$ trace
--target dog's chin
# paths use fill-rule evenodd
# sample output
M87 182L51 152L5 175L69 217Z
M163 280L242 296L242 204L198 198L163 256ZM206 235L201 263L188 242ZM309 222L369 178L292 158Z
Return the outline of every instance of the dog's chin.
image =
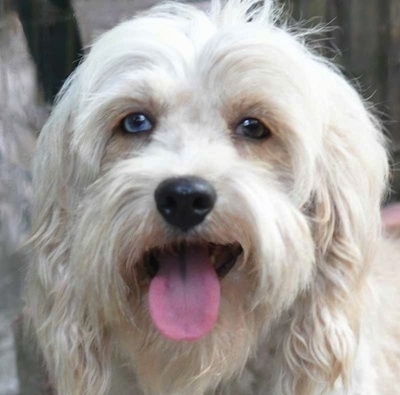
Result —
M259 334L262 314L260 309L250 309L252 291L257 285L257 276L248 272L255 263L250 260L247 254L249 247L245 239L236 242L231 238L223 241L217 237L213 239L209 233L206 237L187 237L144 248L140 256L130 268L135 271L129 275L140 279L136 281L125 277L125 281L133 287L129 305L130 320L123 321L114 329L118 350L128 366L133 368L142 388L151 393L180 394L185 388L186 393L203 387L204 392L241 371L254 348Z
M251 302L247 296L256 285L256 277L248 273L248 267L253 263L245 260L246 253L240 243L217 244L209 242L180 242L154 247L146 251L138 264L146 274L148 285L143 286L141 304L132 296L132 324L127 322L118 328L116 334L119 352L126 361L126 366L133 366L142 387L150 393L180 394L203 388L204 392L241 371L255 347L266 312L261 307L253 309L248 308Z

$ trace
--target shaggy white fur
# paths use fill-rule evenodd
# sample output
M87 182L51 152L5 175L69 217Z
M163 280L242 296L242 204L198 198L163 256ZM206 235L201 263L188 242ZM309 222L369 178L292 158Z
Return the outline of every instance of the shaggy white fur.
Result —
M305 35L283 24L272 0L261 6L257 0L231 0L224 6L214 1L209 16L191 6L173 3L159 6L112 29L97 40L84 61L63 88L51 116L40 135L34 166L34 229L31 241L35 257L28 274L27 305L52 378L60 395L146 394L150 395L225 394L301 395L394 395L400 383L400 300L397 289L400 283L395 244L382 238L379 208L386 185L388 166L380 125L348 82L330 64L304 45ZM181 278L161 261L175 261L177 244L190 250L184 264L189 268L196 251L219 251L220 257L207 257L217 270L222 254L232 254L232 244L243 249L232 269L214 285L209 274L202 273L204 291L215 285L221 298L205 295L219 311L212 329L191 341L168 337L159 327L159 304L166 303L166 314L175 313L171 291L158 294L150 289L165 273L186 284L197 284L194 279ZM183 176L198 176L213 187L217 197L215 205L204 221L184 232L168 224L157 209L154 192L163 180ZM124 120L130 114L145 114L152 122L152 130L135 134L124 131ZM148 255L157 256L160 273L149 273ZM201 301L188 301L188 309L206 310ZM149 309L150 295L158 306ZM193 291L182 290L184 299ZM181 314L189 320L191 311Z

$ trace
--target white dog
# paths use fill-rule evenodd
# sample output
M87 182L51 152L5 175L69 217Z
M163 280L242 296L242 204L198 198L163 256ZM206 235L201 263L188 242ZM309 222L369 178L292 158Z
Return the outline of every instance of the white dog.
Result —
M34 168L34 232L31 241L35 251L35 261L29 269L27 303L49 371L59 395L149 394L154 395L252 394L275 395L394 395L400 386L400 275L394 243L381 237L380 204L386 185L388 165L380 127L358 94L328 62L306 47L304 35L277 23L278 14L272 2L230 0L223 8L215 1L208 16L191 5L165 4L122 24L101 37L63 89L50 118L40 135Z

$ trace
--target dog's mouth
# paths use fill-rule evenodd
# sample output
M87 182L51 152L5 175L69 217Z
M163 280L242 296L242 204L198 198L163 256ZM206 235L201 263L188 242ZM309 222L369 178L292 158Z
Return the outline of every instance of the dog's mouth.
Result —
M161 248L155 248L146 253L144 257L144 265L151 278L148 297L150 315L155 326L165 337L175 340L198 340L210 332L214 326L218 316L220 300L220 280L227 275L234 266L243 250L239 243L223 245L211 243L197 244L181 242Z
M220 279L224 278L234 266L238 258L242 253L243 250L239 242L224 245L212 243L208 243L204 246L207 251L209 259L217 274ZM155 277L160 267L160 258L161 260L167 255L172 255L178 257L182 263L182 269L184 269L185 263L184 256L189 249L196 248L197 244L191 244L184 242L180 242L162 248L158 247L152 249L145 253L144 258L144 265L147 273L151 278Z

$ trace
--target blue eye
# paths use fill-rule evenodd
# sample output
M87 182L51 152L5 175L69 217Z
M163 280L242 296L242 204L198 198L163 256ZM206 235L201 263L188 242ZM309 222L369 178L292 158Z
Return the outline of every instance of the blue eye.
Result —
M148 132L153 129L153 123L145 114L141 113L134 113L128 115L122 120L121 125L124 131L128 133L137 133Z

